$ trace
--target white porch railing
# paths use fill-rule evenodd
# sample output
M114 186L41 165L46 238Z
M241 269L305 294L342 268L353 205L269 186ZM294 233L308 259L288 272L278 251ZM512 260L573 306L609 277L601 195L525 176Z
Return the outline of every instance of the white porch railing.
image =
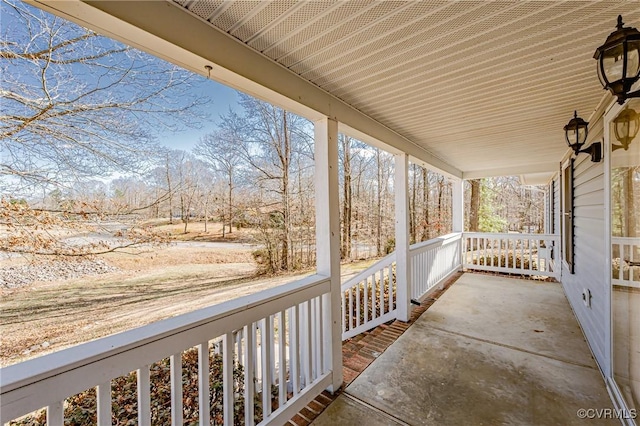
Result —
M446 235L410 246L411 266L411 281L412 285L411 298L415 300L420 300L439 284L461 268L460 254L462 237L461 233L453 233Z
M463 248L462 255L463 267L467 269L498 272L534 276L545 276L559 278L560 274L559 249L560 239L559 235L537 234L472 233L464 232L463 237Z
M222 392L224 425L233 425L235 404L244 401L244 424L283 424L332 383L329 354L324 333L329 333L331 320L327 318L326 295L331 291L329 278L316 275L296 282L77 346L2 369L0 380L1 398L0 423L5 423L42 408L47 408L47 425L64 425L64 400L88 389L97 388L97 412L98 426L112 425L111 380L136 372L138 425L151 425L154 403L151 394L150 365L170 357L171 383L171 425L183 425L183 376L182 355L187 351L198 351L197 357L199 424L210 424L210 354L215 351L215 341L222 338ZM244 376L234 378L234 371L241 364ZM237 393L241 382L244 386L244 396Z
M612 283L615 285L630 287L640 288L640 254L640 238L622 237L612 237Z
M342 284L341 288L342 298L342 340L347 339L396 318L396 283L395 270L396 260L395 252L388 255L357 275Z
M357 275L342 284L343 340L347 339L396 318L396 293L398 284L395 276L396 256L395 252L385 257ZM412 245L409 252L411 257L410 280L412 287L409 291L412 299L419 300L461 267L460 256L461 233L453 233L424 242Z

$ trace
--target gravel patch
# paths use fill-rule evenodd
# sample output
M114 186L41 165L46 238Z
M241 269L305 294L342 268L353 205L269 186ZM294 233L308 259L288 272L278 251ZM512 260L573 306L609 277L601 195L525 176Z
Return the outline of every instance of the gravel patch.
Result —
M38 281L52 281L72 279L84 276L104 274L119 271L119 268L113 266L100 259L94 260L85 260L78 261L63 261L61 260L27 265L6 267L0 268L0 288L9 289L15 289L28 286Z

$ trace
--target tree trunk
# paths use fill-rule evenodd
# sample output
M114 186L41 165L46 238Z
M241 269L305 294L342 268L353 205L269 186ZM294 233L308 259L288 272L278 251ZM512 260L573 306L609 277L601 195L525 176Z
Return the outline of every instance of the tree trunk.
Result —
M283 150L281 155L282 169L282 180L281 184L283 207L283 221L284 229L282 241L282 255L281 266L282 270L288 270L292 267L290 251L291 243L290 193L289 192L289 166L291 155L291 151L288 125L287 120L287 112L283 110Z
M344 185L343 192L344 198L343 211L342 244L342 259L351 259L351 222L352 200L351 177L351 139L347 136L343 136L343 153L344 157L343 161L344 171Z
M228 181L229 189L228 195L229 213L229 234L233 233L232 232L232 220L233 216L232 211L232 202L233 180L233 175L231 171L229 171L229 183ZM223 222L223 226L224 228L224 224Z
M376 149L377 169L377 181L376 200L377 204L376 225L376 241L377 255L380 256L383 254L382 245L382 202L381 198L382 194L382 174L381 153L379 149Z
M209 199L208 195L205 195L204 214L204 231L205 233L208 232L208 205Z
M469 232L478 232L479 224L480 197L480 179L474 179L470 180L471 188L471 196L469 218Z
M188 199L186 204L185 204L183 195L182 197L181 195L181 200L182 212L184 224L184 234L186 234L187 233L190 216L190 209L191 201L190 203L191 198Z
M427 240L431 239L431 227L429 211L430 197L430 188L428 176L428 170L423 168L422 170L423 190L423 198L422 202L423 206L423 218L424 222L423 227L423 240Z
M416 211L416 198L417 188L416 169L416 165L412 163L412 180L411 193L409 201L409 226L410 240L412 244L416 242Z
M169 213L169 223L173 225L173 195L171 181L170 171L169 158L169 154L167 154L165 166L166 176L168 191Z

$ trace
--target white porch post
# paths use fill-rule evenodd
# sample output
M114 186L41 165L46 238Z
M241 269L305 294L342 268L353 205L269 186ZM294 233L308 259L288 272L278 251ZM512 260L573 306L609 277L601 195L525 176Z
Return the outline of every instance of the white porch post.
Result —
M315 122L315 198L316 220L316 247L317 273L331 277L331 290L329 295L325 295L323 299L323 310L324 326L326 331L323 335L324 357L324 368L333 370L332 386L328 389L332 392L337 391L343 383L342 368L342 337L340 261L339 184L338 179L338 122L329 118L325 118Z
M408 187L408 155L404 153L394 155L395 163L395 180L394 184L395 200L395 218L396 278L397 318L402 321L409 321L411 312L411 282L409 245L410 247L409 222Z
M452 179L452 232L463 232L464 228L464 180L460 179Z
M460 179L452 179L452 232L461 233L464 231L464 180ZM460 265L460 270L462 270L464 262L463 260L466 255L464 252L465 243L464 238L462 238L460 244L458 255L459 256L458 260Z

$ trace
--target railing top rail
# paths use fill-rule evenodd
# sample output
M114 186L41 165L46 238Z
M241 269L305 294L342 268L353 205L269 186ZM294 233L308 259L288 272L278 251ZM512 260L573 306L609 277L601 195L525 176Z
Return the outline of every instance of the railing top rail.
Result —
M386 256L379 260L369 267L348 280L341 285L341 291L345 291L350 288L355 284L370 276L375 272L379 271L382 265L386 266L396 260L396 252L394 251Z
M314 296L320 286L329 285L330 278L320 275L313 275L281 286L174 317L66 349L0 369L0 394L8 393L16 389L123 353L166 338L239 314L245 315L246 311L252 310L260 317L274 313L286 307L300 303ZM269 313L266 304L279 304L280 300L281 306ZM236 329L242 324L234 324ZM247 323L251 319L247 316Z
M409 247L411 252L423 249L428 247L432 247L443 245L450 242L458 240L462 238L462 232L456 232L437 237L426 241L414 244Z
M495 238L525 239L536 239L540 240L545 239L559 239L561 235L557 234L544 234L522 233L497 233L475 232L464 232L463 237Z
M640 245L640 237L628 237L612 236L610 240L614 243L623 244L631 244Z

